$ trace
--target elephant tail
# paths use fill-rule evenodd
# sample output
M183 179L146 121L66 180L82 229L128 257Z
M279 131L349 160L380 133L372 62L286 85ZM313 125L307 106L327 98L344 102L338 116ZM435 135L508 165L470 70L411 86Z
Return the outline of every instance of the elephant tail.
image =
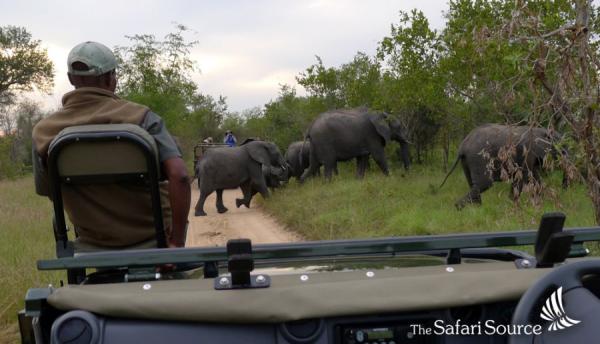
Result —
M445 178L441 184L438 188L438 190L442 188L445 183L456 167L458 163L461 158L460 154L459 154L453 165L450 170L445 177Z

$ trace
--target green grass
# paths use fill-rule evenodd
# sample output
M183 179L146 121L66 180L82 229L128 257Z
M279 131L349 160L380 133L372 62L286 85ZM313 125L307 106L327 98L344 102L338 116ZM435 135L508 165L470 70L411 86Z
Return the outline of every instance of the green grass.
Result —
M57 285L60 279L65 279L62 273L42 272L36 271L36 260L44 258L51 258L55 257L51 220L51 204L49 199L35 195L33 184L33 178L29 177L18 180L0 182L0 319L0 343L18 342L16 320L16 312L23 307L24 296L28 288L46 286L51 283Z
M544 182L549 188L543 193L543 203L535 207L524 193L516 205L509 197L510 187L507 183L497 183L482 195L483 202L482 206L468 206L460 212L455 209L454 202L468 192L468 186L460 168L456 170L442 189L435 192L445 174L439 169L426 166L416 166L408 173L396 168L390 177L385 177L374 165L362 181L354 177L354 166L345 165L331 183L324 182L322 178L311 179L301 186L293 180L286 188L277 191L264 205L266 210L291 229L299 233L309 240L319 240L392 236L424 235L469 232L499 231L536 228L542 214L551 211L561 211L567 214L566 226L571 227L595 225L593 208L584 186L580 184L563 191L560 185L560 174L545 176Z

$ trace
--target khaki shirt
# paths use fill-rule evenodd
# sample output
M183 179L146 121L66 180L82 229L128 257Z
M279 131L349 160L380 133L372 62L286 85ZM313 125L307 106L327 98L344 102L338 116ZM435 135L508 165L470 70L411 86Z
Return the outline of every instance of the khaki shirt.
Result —
M155 233L150 195L146 187L133 185L64 185L62 189L64 208L75 228L78 242L84 245L91 245L110 248L120 248L136 245L154 239ZM111 92L101 89L84 87L68 93L63 97L63 108L39 122L34 128L33 136L35 156L34 165L37 194L49 196L45 163L50 143L61 130L69 126L89 124L105 124L128 123L139 125L150 133L156 140L160 162L175 157L182 157L180 152L160 117L141 105L121 99ZM171 225L171 212L166 181L161 186L161 200L167 237L169 236Z

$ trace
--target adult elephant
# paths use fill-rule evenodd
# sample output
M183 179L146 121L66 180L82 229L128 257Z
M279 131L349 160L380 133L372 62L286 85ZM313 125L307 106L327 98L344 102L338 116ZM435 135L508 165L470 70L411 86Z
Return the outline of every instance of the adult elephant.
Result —
M460 161L466 178L470 188L469 192L454 204L459 209L470 203L481 204L481 194L492 186L493 182L502 180L502 171L508 172L508 176L511 180L515 196L520 195L523 185L531 181L540 182L540 171L543 165L543 159L548 153L557 154L554 145L558 139L558 135L553 135L545 128L525 126L512 126L496 124L485 124L474 129L468 134L459 147L457 158L441 185L440 189ZM566 185L566 175L563 179L563 185ZM503 157L504 163L499 157L499 152Z
M228 209L223 205L222 194L224 189L235 189L239 187L243 190L244 197L243 202L249 204L253 189L260 193L265 198L269 196L266 179L262 169L279 168L283 170L288 170L285 161L276 145L270 142L258 141L249 141L237 147L214 148L207 151L197 164L198 184L200 191L200 196L195 207L195 216L205 216L204 203L207 197L213 192L217 192L216 208L219 213L225 213Z
M407 143L400 122L384 113L372 113L366 108L345 110L333 110L319 115L308 130L306 138L310 144L310 152L309 167L302 175L300 179L301 182L318 171L319 167L323 164L325 179L331 179L332 172L337 171L337 162L357 158L357 177L363 178L369 157L373 158L384 174L388 175L389 171L384 151L385 146L391 139L399 142L403 148L402 159L407 170L409 165Z
M284 157L289 167L289 178L294 177L299 180L304 171L309 167L310 153L310 144L305 141L297 141L291 143L285 153Z

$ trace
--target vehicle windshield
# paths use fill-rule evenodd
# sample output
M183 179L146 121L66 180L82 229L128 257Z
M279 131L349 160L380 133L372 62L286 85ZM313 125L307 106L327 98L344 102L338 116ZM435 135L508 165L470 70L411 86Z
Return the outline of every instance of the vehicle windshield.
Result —
M0 270L9 272L11 283L2 280L0 299L0 315L10 314L27 287L64 277L64 272L40 273L35 270L36 260L57 258L56 241L52 227L55 208L48 197L39 197L41 185L48 187L49 145L57 137L56 114L83 119L66 124L134 123L152 137L161 181L169 181L161 197L165 205L166 247L224 247L229 239L248 238L254 244L299 243L328 240L428 237L472 233L495 233L537 229L542 215L552 211L566 213L565 228L591 227L600 219L598 116L600 6L589 1L494 1L448 0L385 2L314 0L294 3L271 1L221 3L155 2L143 4L105 1L89 7L74 2L3 5L0 18L0 127ZM87 228L87 220L100 218L100 211L123 219L135 212L136 199L93 200L100 210L91 212L64 192L68 237L82 253L102 248L142 248L134 231L115 231L107 242ZM405 258L383 248L374 256L324 258L279 264L281 268L334 270L370 266L421 266L445 263L447 253L414 246ZM117 116L99 121L85 117L98 111L72 105L100 90L128 108L104 108L99 116ZM473 262L501 259L476 251L469 259ZM84 60L91 48L101 52L103 59ZM170 162L180 159L185 166L187 177ZM504 249L533 250L506 242ZM585 246L594 256L600 253L598 245ZM91 160L109 161L110 153ZM460 246L460 242L448 242L444 248ZM77 44L95 42L77 50Z

